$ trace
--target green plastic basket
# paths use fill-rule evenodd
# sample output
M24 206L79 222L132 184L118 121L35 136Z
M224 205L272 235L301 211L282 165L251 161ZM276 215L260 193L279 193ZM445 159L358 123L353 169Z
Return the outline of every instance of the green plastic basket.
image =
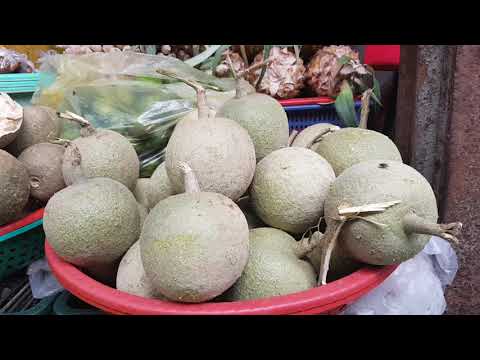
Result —
M38 73L30 73L8 74L0 74L0 92L4 92L8 94L14 101L18 102L22 106L30 105L33 94L39 87L40 78L41 74L37 72Z
M0 280L16 272L25 268L33 262L44 257L44 250L45 234L43 230L43 209L41 209L16 222L0 228Z
M75 297L70 293L68 291L64 291L56 298L53 307L53 314L56 315L101 315L106 314L99 309L94 308Z

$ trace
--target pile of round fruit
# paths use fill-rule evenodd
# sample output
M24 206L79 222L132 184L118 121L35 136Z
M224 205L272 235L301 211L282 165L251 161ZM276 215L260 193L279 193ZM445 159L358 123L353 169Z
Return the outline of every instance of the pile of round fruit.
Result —
M79 124L82 136L66 143L60 166L42 165L49 169L48 180L37 174L30 175L31 188L51 196L45 208L44 228L49 244L62 259L79 267L93 278L134 295L174 302L193 303L212 301L234 301L270 297L303 291L350 274L366 264L375 265L399 264L420 252L432 234L456 241L462 224L437 224L438 213L435 196L428 182L414 169L404 164L396 146L385 135L362 128L340 128L327 124L319 124L289 135L288 119L282 106L270 96L256 93L245 94L239 84L236 97L228 101L215 114L209 109L205 91L199 84L166 71L158 72L184 82L196 89L198 111L179 120L166 149L166 160L150 178L139 178L139 161L131 144L121 135L109 130L95 129L84 118L72 113L58 115ZM12 164L0 168L1 196L16 198L28 188L28 179L23 190L18 189L26 171L20 160L2 152L2 156ZM33 152L38 156L31 166L57 162L58 157L47 153L48 145ZM63 179L67 187L52 194L49 187L55 179ZM237 76L238 83L251 69L247 69ZM15 207L9 198L7 208Z

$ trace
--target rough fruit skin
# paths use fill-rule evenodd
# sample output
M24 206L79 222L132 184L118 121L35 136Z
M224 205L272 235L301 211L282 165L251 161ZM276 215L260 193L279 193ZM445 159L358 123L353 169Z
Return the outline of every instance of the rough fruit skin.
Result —
M179 121L170 139L166 149L166 168L173 190L177 193L182 193L184 189L183 184L183 177L177 165L181 161L188 163L195 173L201 189L206 192L214 192L222 194L235 201L246 192L254 175L256 162L254 145L247 131L234 121L226 118L214 117L195 119L188 117Z
M316 225L323 214L323 204L330 185L336 177L329 163L316 153L306 148L291 147L277 150L266 157L258 163L254 178L251 187L250 193L252 204L256 213L266 224L285 231L298 234L302 233L312 226Z
M147 298L156 298L166 300L162 295L156 293L146 276L141 259L140 248L140 241L136 241L123 257L119 266L116 279L116 288L121 291L127 292L127 293Z
M289 130L288 119L285 111L278 101L269 96L259 93L255 93L238 98L234 98L226 102L218 112L218 116L229 118L235 121L248 131L254 144L257 162L272 152L288 145Z
M421 251L432 236L412 233L408 234L404 231L402 220L406 214L414 213L432 223L436 223L438 216L437 206L435 196L430 185L424 177L414 169L398 161L376 160L370 160L353 166L343 172L334 182L325 202L325 213L328 227L330 217L337 213L338 206L343 203L355 206L397 200L403 201L389 208L383 212L364 216L369 219L387 226L383 227L361 220L353 220L346 223L340 233L338 241L355 260L374 265L382 265L397 264L412 258Z
M92 265L112 263L121 257L140 236L140 217L136 200L131 192L125 186L118 182L107 178L95 178L86 180L57 192L48 202L45 209L43 226L49 243L60 257L75 265L87 267Z
M160 201L170 196L175 194L175 193L171 185L167 174L165 162L161 163L155 170L151 177L151 180L154 185L155 191L155 195L152 204L153 204L152 208Z
M30 146L19 155L18 160L22 162L28 170L31 187L30 195L34 198L41 201L48 201L54 194L62 189L66 186L63 178L62 167L63 156L65 149L63 146L49 143L41 143Z
M84 137L80 137L72 141L67 147L65 151L63 165L63 174L66 185L70 185L75 183L83 178L107 177L120 182L130 189L134 188L139 175L140 166L138 157L132 145L125 137L111 130L102 129L96 131L91 135Z
M324 131L330 128L335 128L336 130L340 129L339 127L328 123L321 123L312 125L299 132L290 146L301 147L306 147L312 141L320 134ZM316 151L318 143L314 143L310 148L311 150ZM329 135L331 133L326 133L324 137Z
M149 214L144 224L140 240L141 256L146 274L156 290L173 301L195 303L206 301L214 298L228 289L240 276L247 262L249 242L248 237L248 225L244 215L234 202L220 194L200 192L172 196L160 202Z
M28 172L25 166L13 156L3 150L0 150L0 226L8 223L16 219L16 218L27 204L29 198L30 186Z
M6 148L9 152L15 156L18 156L22 151L35 144L48 142L60 136L63 128L61 119L58 118L54 110L45 106L32 105L24 107L24 115L22 125L16 137Z
M224 297L225 301L235 301L257 299L290 294L310 289L316 286L316 274L312 266L306 261L298 259L294 252L296 240L288 234L280 230L272 228L258 228L250 231L250 252L248 262L240 278L226 293Z
M334 169L336 176L340 175L343 171L351 166L367 160L389 160L402 161L401 155L395 144L386 136L378 132L370 130L358 128L344 128L329 134L316 144L315 151L326 159Z
M143 227L144 222L148 214L148 209L143 205L137 202L138 211L139 211L140 222L140 226Z

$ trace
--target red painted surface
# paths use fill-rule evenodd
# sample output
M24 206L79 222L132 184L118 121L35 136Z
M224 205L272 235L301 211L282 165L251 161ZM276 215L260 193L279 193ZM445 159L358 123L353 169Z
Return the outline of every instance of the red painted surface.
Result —
M0 236L5 235L11 232L19 229L30 224L43 218L44 209L42 208L15 222L0 227Z
M293 294L264 299L234 302L193 304L171 303L153 299L148 299L128 294L109 287L98 282L84 274L77 268L58 257L46 240L45 245L45 253L50 267L60 283L70 292L87 303L112 314L145 315L274 315L297 314L320 314L335 313L345 305L357 299L381 283L395 270L397 266L377 267L366 267L346 277L323 286Z
M364 63L371 66L377 70L392 71L396 71L399 69L400 59L400 45L365 45L365 52Z

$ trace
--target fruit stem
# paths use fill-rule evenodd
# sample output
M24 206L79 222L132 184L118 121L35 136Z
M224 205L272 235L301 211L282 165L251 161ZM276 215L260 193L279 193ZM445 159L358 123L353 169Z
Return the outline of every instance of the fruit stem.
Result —
M66 113L57 113L58 117L73 121L80 125L82 129L81 132L81 136L84 137L90 135L95 132L95 128L92 126L90 122L81 116L69 111L64 112Z
M361 115L359 125L358 127L363 129L367 129L369 112L370 108L369 103L370 105L370 99L373 91L372 89L368 89L362 94L361 105Z
M179 162L177 166L178 166L180 170L183 174L185 193L196 193L201 191L199 184L195 175L192 169L187 163L183 162Z
M422 218L414 214L406 214L403 220L403 225L405 232L410 233L425 234L437 236L449 241L451 241L458 245L459 242L458 235L459 237L463 225L461 222L457 222L446 224L438 224L429 222Z
M326 285L327 275L328 273L331 256L335 247L339 234L343 226L347 222L346 218L338 222L336 221L333 226L327 226L326 234L322 237L323 243L322 248L322 252L321 263L319 272L318 285Z
M288 139L288 146L289 148L295 139L299 132L297 130L293 130L290 135Z
M198 83L180 76L170 71L161 69L156 70L159 74L176 79L182 82L191 87L196 91L197 95L197 101L198 115L199 119L205 118L209 117L210 110L207 104L206 92L205 88Z
M294 251L295 255L300 259L304 258L308 254L312 251L322 243L324 238L324 234L319 231L315 231L310 237L306 237L297 242Z
M313 145L322 140L322 137L331 132L337 131L335 127L330 127L328 128L323 130L308 143L306 144L305 148L310 149Z
M238 99L248 94L246 92L245 90L242 86L242 80L246 74L247 74L260 68L267 66L274 59L268 59L260 63L256 64L253 65L242 71L238 73L236 73L231 60L229 54L227 54L227 61L229 64L232 73L236 81L236 93L235 97Z

